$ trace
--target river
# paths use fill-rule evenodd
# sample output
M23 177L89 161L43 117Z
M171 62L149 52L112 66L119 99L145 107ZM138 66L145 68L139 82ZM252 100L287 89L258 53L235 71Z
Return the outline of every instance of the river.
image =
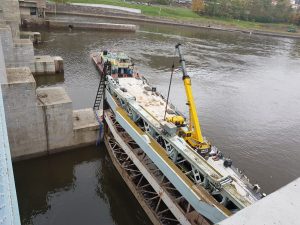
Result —
M135 33L81 31L76 29L71 32L60 30L41 30L45 42L35 48L36 54L58 55L64 58L65 75L42 77L37 78L38 86L64 86L73 101L73 109L92 107L99 81L99 76L90 59L90 53L104 49L123 51L132 57L139 70L161 93L166 94L170 75L170 70L173 60L178 67L178 60L174 55L174 45L180 41L187 64L188 71L192 79L192 84L199 117L204 135L226 155L230 157L236 166L244 171L253 183L258 183L262 188L268 194L300 176L300 138L300 40L249 35L233 32L224 32L181 27L139 23L139 31ZM144 213L114 168L107 154L104 146L81 149L41 158L14 163L15 177L21 215L23 224L114 224L120 225L139 224L151 224ZM175 73L171 90L171 102L187 115L186 98L180 73Z

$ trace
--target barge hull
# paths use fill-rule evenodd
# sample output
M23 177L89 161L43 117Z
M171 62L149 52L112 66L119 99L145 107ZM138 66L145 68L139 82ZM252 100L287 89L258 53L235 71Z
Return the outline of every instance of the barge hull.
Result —
M175 188L171 183L147 156L131 138L115 119L113 115L110 111L106 110L104 118L105 120L106 132L104 136L104 140L113 163L116 168L133 194L149 217L153 224L173 224L196 225L209 225L210 223L190 205L187 201Z

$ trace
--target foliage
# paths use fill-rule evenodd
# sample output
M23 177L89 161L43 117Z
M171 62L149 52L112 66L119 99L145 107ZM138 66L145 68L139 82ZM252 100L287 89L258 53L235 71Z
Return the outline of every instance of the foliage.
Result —
M274 18L279 19L284 22L287 22L292 12L292 7L291 9L290 1L288 0L277 0L277 3L273 10L273 14Z
M122 6L132 8L141 9L142 13L149 16L157 16L173 18L198 18L199 16L188 8L174 7L159 5L161 6L155 5L139 4L135 4L119 0L69 0L70 2L79 3L94 3L114 5L118 6Z
M204 4L203 0L192 0L192 11L195 12L202 12L204 8Z
M249 9L253 2L259 0L222 0L223 2L230 1L231 3L231 9L230 13L226 13L220 14L221 10L217 8L219 0L206 0L204 9L201 13L204 15L200 15L187 8L170 6L147 5L145 4L135 4L132 2L125 2L122 0L62 0L66 2L83 3L106 4L126 7L140 9L144 15L155 17L157 16L172 19L184 21L189 22L197 22L200 24L205 25L231 27L235 27L245 29L254 29L266 31L286 33L288 25L286 24L273 23L271 24L266 24L253 21L260 21L255 19L250 13ZM209 2L216 3L215 13L211 12L210 15L207 10L212 10L214 7L207 7L207 1ZM291 16L289 22L297 23L294 21L299 21L299 17L295 16L292 20ZM149 0L145 0L146 3ZM271 19L268 21L272 21L272 17ZM206 16L211 15L213 16Z
M272 0L207 0L206 3L204 13L211 16L218 16L227 18L231 18L245 20L263 22L287 22L292 12L292 9L289 0L277 0L277 4L272 4Z
M298 12L291 17L291 22L295 24L296 25L300 26L300 12Z

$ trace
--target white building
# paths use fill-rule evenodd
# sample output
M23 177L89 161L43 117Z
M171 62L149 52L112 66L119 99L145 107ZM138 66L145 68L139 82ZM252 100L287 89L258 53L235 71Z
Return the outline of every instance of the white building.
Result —
M293 9L297 9L300 8L300 0L290 0L291 5Z

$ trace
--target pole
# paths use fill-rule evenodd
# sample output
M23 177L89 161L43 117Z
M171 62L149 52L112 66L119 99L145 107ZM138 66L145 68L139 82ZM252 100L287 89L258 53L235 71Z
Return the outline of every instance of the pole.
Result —
M166 119L167 107L168 105L169 97L171 86L172 80L174 69L175 65L174 67L174 61L172 67L171 71L171 75L169 85L167 97L165 110L164 119L165 121Z

